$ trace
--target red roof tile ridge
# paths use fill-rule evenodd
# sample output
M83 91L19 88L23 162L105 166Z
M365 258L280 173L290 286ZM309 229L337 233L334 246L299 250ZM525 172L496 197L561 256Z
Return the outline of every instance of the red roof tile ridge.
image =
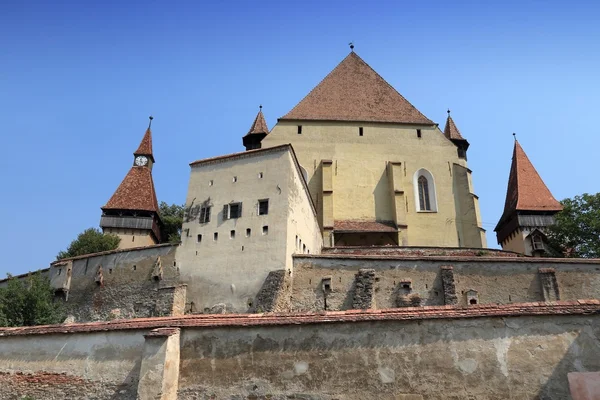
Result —
M219 161L223 161L232 158L252 156L258 153L263 153L275 151L291 147L291 144L283 144L270 147L264 147L259 149L255 149L223 155L197 160L190 163L189 165L192 166Z
M0 328L0 336L31 335L60 333L97 332L113 330L147 330L161 328L192 328L197 327L214 328L218 327L286 325L332 323L371 321L390 321L495 317L550 315L577 315L600 314L600 301L596 299L584 299L573 301L558 301L550 303L538 302L503 304L486 304L475 306L436 306L373 310L353 310L338 312L304 313L244 314L193 315L170 317L162 317L112 321L28 327ZM162 332L171 332L169 329Z
M178 246L178 244L168 243L163 243L161 244L135 247L123 249L118 249L99 252L82 255L74 257L70 257L52 262L50 265L60 265L65 263L71 261L93 257L102 256L116 253L125 252L131 252L156 248L174 246Z
M298 103L285 115L279 120L319 120L406 123L431 125L434 123L426 117L411 103L359 56L355 52L351 52L331 71ZM356 98L356 96L342 93L344 87L338 87L341 82L348 82L353 77L360 76L364 79L369 79L379 86L379 91L367 86L359 89L356 81L350 86L353 90L360 90L361 98ZM357 66L363 69L359 74L352 70L351 65ZM381 96L378 98L365 98L369 96ZM330 95L323 98L324 94Z

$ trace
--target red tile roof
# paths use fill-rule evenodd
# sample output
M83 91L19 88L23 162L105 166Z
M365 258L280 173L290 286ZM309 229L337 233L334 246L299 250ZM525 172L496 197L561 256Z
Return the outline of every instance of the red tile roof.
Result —
M133 166L121 183L113 195L102 209L107 210L114 209L127 210L152 211L158 213L159 209L151 171L148 167Z
M268 135L269 131L268 127L261 109L258 113L250 129L247 134L247 135L256 134L263 134Z
M299 103L287 114L280 120L321 120L375 122L423 124L429 125L434 124L410 103L353 51L332 71Z
M522 316L565 315L591 315L600 313L600 300L586 300L526 303L473 305L465 307L455 305L412 307L376 310L325 311L318 313L293 313L190 315L174 317L159 317L84 323L8 328L0 328L0 337L23 335L59 334L112 331L121 330L144 330L167 327L174 328L207 328L298 325L365 322L372 321L406 321L440 319L456 319Z
M152 135L151 130L149 127L146 131L144 136L138 148L134 153L134 155L143 155L151 157L154 162L154 160L152 148Z
M334 231L341 232L397 232L398 230L394 225L394 224L390 222L354 220L335 220L334 223Z
M562 210L562 205L555 199L527 156L518 141L515 141L511 167L508 184L504 211L496 229L516 211L552 211L557 212Z
M444 134L448 139L455 140L466 140L462 136L455 123L450 115L448 115L445 128L444 129Z

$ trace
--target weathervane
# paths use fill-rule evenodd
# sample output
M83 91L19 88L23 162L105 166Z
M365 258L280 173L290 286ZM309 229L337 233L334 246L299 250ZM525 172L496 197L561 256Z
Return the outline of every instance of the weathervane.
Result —
M512 134L514 138L515 142L517 140L516 137L516 133L513 132Z
M352 52L353 52L354 48L354 46L353 42L350 42L349 45Z
M449 109L447 109L448 118L449 117L450 117L451 110Z
M151 114L149 117L149 124L148 129L150 129L153 118L153 117Z

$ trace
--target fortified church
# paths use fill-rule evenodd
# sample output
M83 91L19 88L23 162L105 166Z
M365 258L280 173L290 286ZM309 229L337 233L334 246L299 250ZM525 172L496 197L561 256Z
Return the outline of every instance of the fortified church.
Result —
M269 130L261 108L242 142L246 151L191 162L181 244L168 244L160 234L161 220L152 173L155 163L150 125L133 157L133 166L102 209L100 224L104 232L120 236L120 249L57 261L44 271L70 314L71 323L62 326L6 329L0 335L14 336L13 351L4 350L0 338L0 364L14 352L25 351L29 336L61 333L74 340L84 336L96 348L111 347L93 332L109 331L125 340L133 367L103 380L92 372L67 371L111 393L112 383L123 386L123 398L174 398L439 399L590 399L599 397L578 397L600 380L598 315L600 311L600 260L545 258L546 228L554 222L554 215L562 209L516 139L508 181L504 211L494 231L502 250L488 249L468 158L469 143L449 113L443 128L424 115L353 51ZM13 373L37 365L34 356L10 363Z

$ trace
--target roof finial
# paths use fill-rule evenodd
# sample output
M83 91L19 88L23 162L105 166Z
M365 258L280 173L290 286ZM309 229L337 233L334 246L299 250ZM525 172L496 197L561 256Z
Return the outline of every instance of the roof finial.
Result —
M516 137L516 133L513 132L512 134L516 143L517 140Z
M349 45L352 52L354 52L354 46L353 42L350 42Z
M260 106L259 104L259 109L262 110L262 106L263 108L262 103Z
M149 117L149 124L148 129L152 128L151 127L151 125L153 118L153 117L151 114Z
M450 117L451 110L449 109L447 109L448 118L449 117Z

